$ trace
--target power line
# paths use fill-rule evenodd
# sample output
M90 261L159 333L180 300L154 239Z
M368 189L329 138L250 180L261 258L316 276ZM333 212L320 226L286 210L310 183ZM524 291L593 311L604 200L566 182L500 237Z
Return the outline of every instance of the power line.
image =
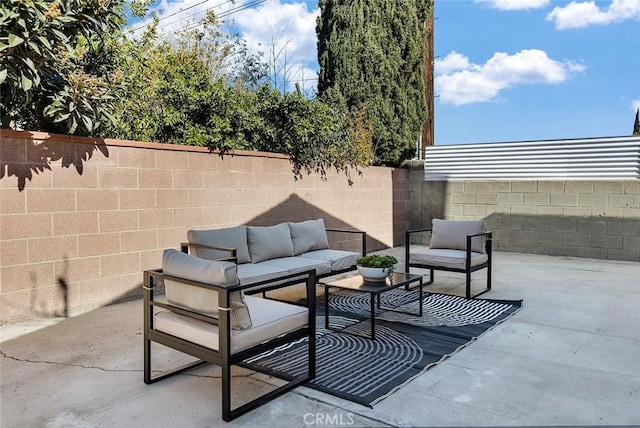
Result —
M222 6L228 3L234 3L236 0L227 0L227 1L217 4L209 8L204 9L193 13L188 16L166 23L163 25L158 27L159 29L164 28L183 21L191 19L195 17L211 10ZM204 0L203 2L196 4L199 5L211 0Z
M162 21L171 17L182 13L188 10L208 2L212 0L203 0L199 2L185 8L181 8L181 9L171 14L158 18L158 21ZM130 29L130 32L134 32L148 25L149 24L141 24L140 26L134 27ZM224 4L234 0L228 0L225 2L221 4Z
M268 0L253 0L243 5L235 7L223 12L215 16L219 19L221 19L233 14L234 14L261 4ZM197 22L185 28L185 30L189 30L197 27L203 24L199 23L201 22ZM208 11L209 9L205 9Z
M222 18L256 6L267 1L268 0L254 0L247 3L227 10L215 16L218 18ZM158 27L160 28L164 28L171 25L176 24L182 21L190 19L205 12L207 12L220 7L228 3L235 3L235 0L226 0L226 1L192 14L186 17L175 20ZM195 7L197 7L212 0L203 0L199 2L180 10L165 16L160 17L157 21L162 21L171 17L175 16ZM128 32L135 32L149 25L150 24L142 24L132 28ZM201 23L196 23L187 27L186 30L197 27Z

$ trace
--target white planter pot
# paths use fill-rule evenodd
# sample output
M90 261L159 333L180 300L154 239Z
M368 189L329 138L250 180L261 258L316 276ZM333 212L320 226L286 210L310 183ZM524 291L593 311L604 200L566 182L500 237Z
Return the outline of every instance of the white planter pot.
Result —
M387 268L376 268L370 267L356 266L358 271L365 281L370 282L384 282L386 278L389 274Z

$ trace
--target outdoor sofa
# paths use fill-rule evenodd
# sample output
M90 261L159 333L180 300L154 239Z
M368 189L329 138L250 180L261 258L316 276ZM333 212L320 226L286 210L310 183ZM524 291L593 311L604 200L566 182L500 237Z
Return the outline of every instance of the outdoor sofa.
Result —
M286 222L270 226L251 226L243 225L225 228L205 230L189 230L188 235L188 243L181 243L182 251L203 259L232 261L237 264L237 274L241 285L256 285L244 289L245 293L250 294L267 291L272 288L280 285L282 281L277 281L280 277L314 269L317 279L357 269L354 260L366 254L366 231L326 228L323 218L298 222ZM328 234L351 234L359 235L361 242L361 252L330 249ZM296 281L296 277L285 280L291 283ZM268 280L272 281L267 284L261 283Z

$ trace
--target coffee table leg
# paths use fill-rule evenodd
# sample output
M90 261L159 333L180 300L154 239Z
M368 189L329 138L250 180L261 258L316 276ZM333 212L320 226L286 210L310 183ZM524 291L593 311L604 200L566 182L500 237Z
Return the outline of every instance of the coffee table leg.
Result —
M328 315L329 309L329 287L325 285L324 290L325 311L325 329L329 329L329 313Z
M419 282L419 316L422 317L423 313L423 280L421 275Z
M370 319L371 339L375 341L375 297L371 292L370 297Z

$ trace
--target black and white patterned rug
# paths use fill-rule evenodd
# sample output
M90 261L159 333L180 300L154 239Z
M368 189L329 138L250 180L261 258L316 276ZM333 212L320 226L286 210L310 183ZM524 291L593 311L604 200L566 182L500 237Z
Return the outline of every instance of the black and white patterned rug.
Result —
M318 306L317 319L317 355L316 378L306 386L370 407L391 394L431 367L437 364L466 346L488 330L515 314L522 307L522 301L470 300L461 297L441 294L424 294L422 317L381 310L376 315L376 340L324 329L324 307L321 301ZM330 312L330 323L333 328L342 328L369 334L369 295L345 290L332 292ZM251 365L257 365L277 373L303 374L306 370L307 349L304 340L266 353L245 362ZM398 289L382 294L382 306L397 307L417 313L417 292Z

